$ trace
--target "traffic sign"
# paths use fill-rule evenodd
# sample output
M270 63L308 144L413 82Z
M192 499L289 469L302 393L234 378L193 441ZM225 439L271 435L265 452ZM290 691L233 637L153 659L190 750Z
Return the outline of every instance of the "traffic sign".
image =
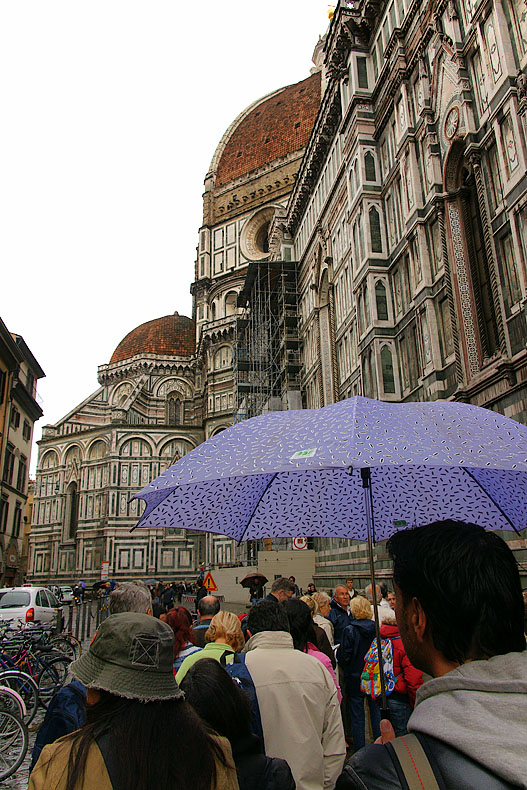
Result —
M307 549L307 538L305 537L297 537L293 538L293 549L298 550L303 550Z
M204 581L204 585L206 588L208 592L213 592L218 590L218 588L210 572L208 572L205 576Z

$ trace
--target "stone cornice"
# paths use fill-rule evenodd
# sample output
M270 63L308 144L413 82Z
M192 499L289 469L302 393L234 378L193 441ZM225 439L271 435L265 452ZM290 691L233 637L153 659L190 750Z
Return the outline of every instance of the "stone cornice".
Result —
M143 374L156 375L169 375L182 370L188 375L193 375L196 365L196 357L186 357L160 356L156 354L145 354L119 363L102 365L98 367L98 380L101 385L112 384L118 381L133 378Z
M289 200L287 225L290 232L294 234L305 209L333 141L341 119L341 106L339 81L333 80L327 87L316 122L302 161L293 192Z

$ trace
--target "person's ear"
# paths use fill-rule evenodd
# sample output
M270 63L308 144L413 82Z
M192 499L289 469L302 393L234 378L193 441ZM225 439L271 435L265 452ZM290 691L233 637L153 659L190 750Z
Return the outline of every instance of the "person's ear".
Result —
M148 608L146 612L147 615L153 616L153 612L152 608Z
M418 599L414 597L411 601L409 607L410 623L418 642L422 642L425 641L425 637L427 626L427 617Z

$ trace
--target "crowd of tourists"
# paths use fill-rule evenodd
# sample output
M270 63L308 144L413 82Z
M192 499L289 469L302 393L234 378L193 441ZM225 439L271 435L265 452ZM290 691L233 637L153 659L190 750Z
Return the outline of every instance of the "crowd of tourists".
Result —
M174 595L154 617L155 597L142 582L121 584L110 595L110 615L101 625L87 652L72 664L73 681L86 697L82 720L46 738L46 723L53 715L49 709L36 745L29 790L129 790L209 790L358 790L396 790L409 787L488 790L527 786L527 661L524 602L518 570L511 550L498 535L471 524L443 522L398 532L386 544L393 566L393 588L367 586L361 595L350 577L328 594L310 585L305 596L289 578L275 579L268 595L240 616L222 608L218 599L204 592L197 603L198 621ZM381 720L380 669L384 676L388 717ZM381 638L379 655L372 603L376 605Z

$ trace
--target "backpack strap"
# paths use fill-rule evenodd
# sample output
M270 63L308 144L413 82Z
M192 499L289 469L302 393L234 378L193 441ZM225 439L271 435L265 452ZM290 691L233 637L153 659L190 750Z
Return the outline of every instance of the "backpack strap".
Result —
M95 740L101 752L109 777L113 790L122 790L117 780L117 773L116 762L112 750L110 730L107 729L98 735Z
M219 662L222 667L226 667L228 657L233 655L232 651L228 650L225 650L221 655L219 659Z
M439 790L439 786L436 779L429 761L421 744L416 735L409 733L390 742L404 774L408 786L408 790Z

